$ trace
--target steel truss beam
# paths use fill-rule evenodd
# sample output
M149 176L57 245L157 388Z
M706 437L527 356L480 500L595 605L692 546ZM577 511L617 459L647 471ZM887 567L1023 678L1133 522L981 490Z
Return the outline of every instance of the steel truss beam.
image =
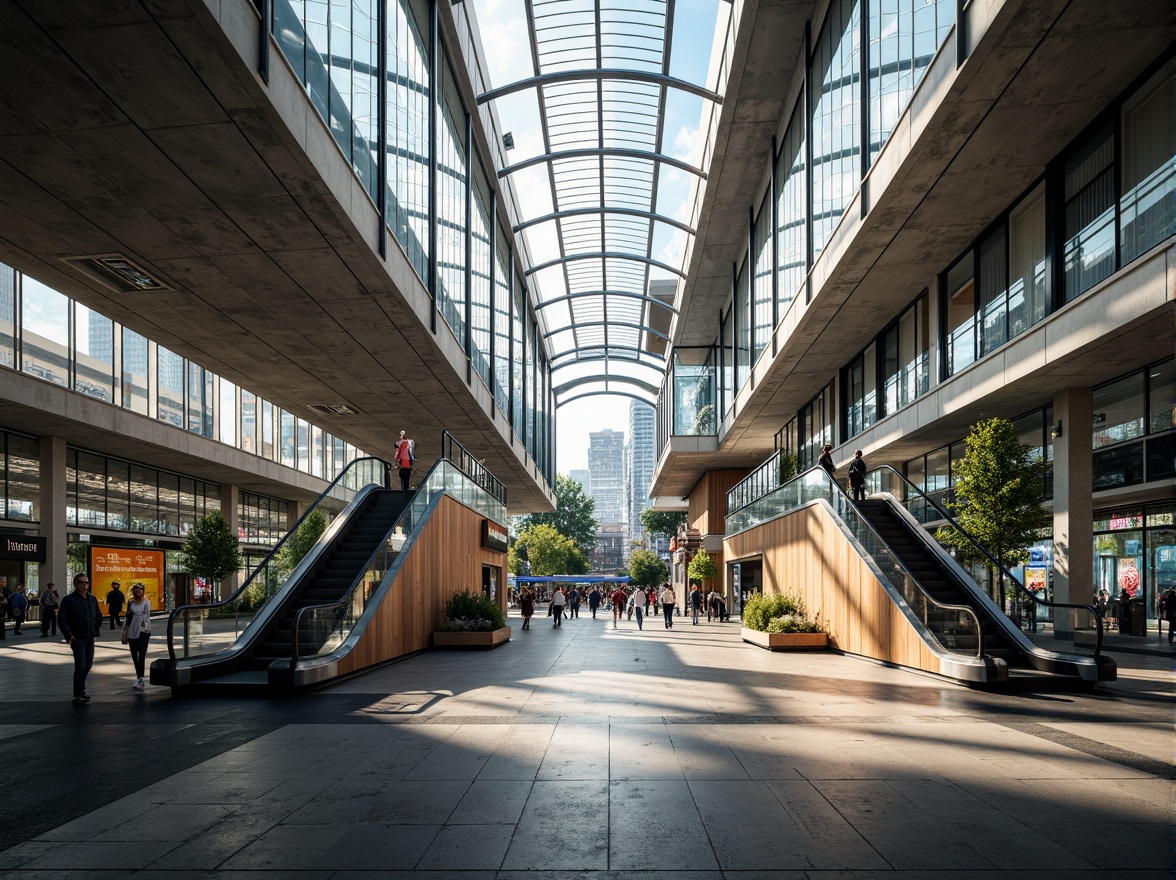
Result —
M500 180L518 171L541 164L552 163L559 160L596 157L609 158L615 157L645 160L674 167L696 175L702 180L707 180L706 172L688 163L665 154L655 152L622 148L596 147L561 151L543 154L506 167L498 171L497 175Z
M596 252L583 254L574 254L549 261L526 270L525 275L530 276L545 269L571 262L589 259L607 259L626 260L640 262L665 270L682 278L686 277L685 273L669 265L653 259L639 255L621 252Z
M628 208L600 206L596 207L557 211L526 220L512 227L513 232L518 232L541 223L560 220L580 216L603 214L612 214L630 216L661 222L679 229L692 235L696 234L695 229L687 224L665 215L652 212Z
M685 80L650 71L617 69L580 69L538 75L485 92L476 99L479 105L516 92L564 82L618 80L644 82L674 88L703 98L722 105L723 98L720 94Z
M540 311L550 306L563 302L584 298L601 297L617 297L627 299L633 299L647 302L664 309L676 315L679 311L672 305L654 297L632 291L612 290L614 291L598 290L578 292L546 300L536 306L536 311Z

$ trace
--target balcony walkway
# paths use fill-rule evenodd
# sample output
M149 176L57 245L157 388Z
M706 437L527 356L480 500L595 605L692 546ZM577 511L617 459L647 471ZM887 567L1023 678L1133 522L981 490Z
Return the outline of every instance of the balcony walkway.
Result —
M990 694L836 654L770 654L739 642L737 623L663 626L593 620L586 611L556 631L542 617L507 645L490 653L430 652L301 698L265 700L173 699L164 688L133 694L130 659L113 636L100 645L88 706L71 703L67 647L27 626L24 638L0 641L0 755L9 782L0 812L0 876L7 878L330 878L730 880L981 880L1169 877L1173 686L1170 658L1120 654L1120 679L1096 692Z

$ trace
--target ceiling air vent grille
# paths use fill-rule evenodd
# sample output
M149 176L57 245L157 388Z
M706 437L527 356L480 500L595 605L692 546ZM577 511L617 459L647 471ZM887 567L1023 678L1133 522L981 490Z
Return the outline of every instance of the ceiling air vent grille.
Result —
M137 262L119 253L62 258L64 262L81 271L94 280L120 293L154 292L173 289L156 275Z
M346 404L311 404L307 407L316 413L332 415L355 415L359 414L357 410Z

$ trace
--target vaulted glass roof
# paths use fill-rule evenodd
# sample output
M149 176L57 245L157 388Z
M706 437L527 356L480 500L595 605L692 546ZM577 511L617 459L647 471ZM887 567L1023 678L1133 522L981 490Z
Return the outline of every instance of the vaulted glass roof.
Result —
M699 83L706 77L706 58L677 63L671 52L677 23L675 0L520 0L531 56L508 65L511 76L479 97L479 103L493 102L504 130L511 130L517 143L499 177L513 176L525 216L515 231L525 231L534 264L527 274L537 293L552 353L552 383L558 405L591 394L622 393L653 403L661 385L685 238L694 232L684 219L691 178L706 179L698 164L697 122L704 101L722 100ZM690 1L708 52L715 7ZM697 57L698 34L689 43Z

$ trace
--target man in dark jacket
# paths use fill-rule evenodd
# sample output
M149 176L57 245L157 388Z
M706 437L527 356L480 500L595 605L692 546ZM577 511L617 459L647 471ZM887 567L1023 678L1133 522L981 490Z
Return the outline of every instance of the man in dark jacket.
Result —
M121 613L125 603L125 596L121 591L120 582L113 581L105 601L110 613L110 627L112 630L117 626L122 626Z
M93 664L95 640L100 634L103 616L96 598L90 594L90 582L87 573L78 573L73 580L74 591L61 600L58 616L58 626L63 636L69 644L74 656L73 697L75 703L89 702L90 697L86 691L86 678Z

